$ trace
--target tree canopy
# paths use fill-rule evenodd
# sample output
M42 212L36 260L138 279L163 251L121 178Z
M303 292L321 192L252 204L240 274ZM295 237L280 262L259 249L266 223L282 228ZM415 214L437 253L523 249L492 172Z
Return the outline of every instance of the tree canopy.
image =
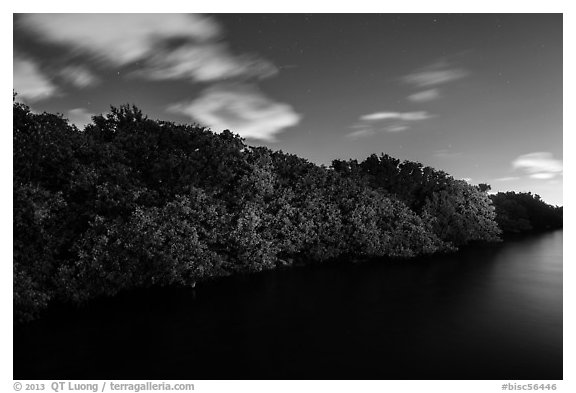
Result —
M203 279L236 273L259 271L290 263L296 259L312 263L348 256L408 257L451 250L474 241L496 241L502 229L533 226L544 219L524 212L533 209L524 202L502 202L502 197L493 197L495 209L486 191L421 164L373 154L362 162L337 160L328 168L284 152L246 145L241 138L227 130L217 135L204 127L149 119L136 107L111 108L110 113L93 117L92 123L80 130L60 115L32 113L26 105L13 103L14 204L14 311L17 322L35 318L51 301L78 302L132 288L153 286L190 285Z
M563 226L563 207L552 206L544 202L539 195L528 192L500 192L491 196L497 214L496 221L505 234L514 234L533 231L542 231L560 228Z

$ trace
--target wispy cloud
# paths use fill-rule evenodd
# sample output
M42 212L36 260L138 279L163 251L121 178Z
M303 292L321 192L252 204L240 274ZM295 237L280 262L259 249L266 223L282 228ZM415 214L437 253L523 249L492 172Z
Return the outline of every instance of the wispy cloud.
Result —
M183 46L166 53L161 52L151 56L146 67L134 74L153 80L186 79L203 82L214 81L233 78L255 77L260 79L275 75L279 69L270 62L252 54L232 55L225 44L217 43L198 45L194 44Z
M388 132L392 133L405 131L411 128L408 125L404 124L393 124L388 126L387 126L383 129L387 132Z
M439 89L435 88L433 89L432 89L421 91L410 95L406 98L410 101L417 103L427 102L432 101L440 97L440 93Z
M36 33L39 39L69 47L78 53L88 54L94 59L108 66L122 66L138 63L138 70L130 75L156 80L173 79L188 79L195 82L217 81L232 78L264 78L273 75L279 71L272 63L253 54L233 54L227 45L222 42L222 28L214 18L196 14L24 14L20 19L20 24L31 32Z
M432 101L441 97L441 91L438 87L467 77L470 73L466 70L459 68L453 66L446 61L439 61L423 68L422 68L402 77L402 80L413 88L421 90L407 96L408 100L415 103L420 103Z
M433 116L424 111L419 111L417 112L378 112L365 115L361 116L360 120L372 121L387 120L395 120L412 121L416 121L428 119Z
M83 88L95 85L99 83L99 78L94 75L89 69L83 66L77 65L72 65L63 68L59 74L62 79L71 84L79 88Z
M552 179L557 175L554 173L548 173L542 172L544 173L538 173L530 174L529 177L536 179L541 179L545 180L548 179Z
M347 137L351 139L357 139L372 136L376 134L376 131L372 128L363 128L346 134L346 138Z
M523 171L525 173L530 177L536 179L550 179L563 174L563 166L562 161L554 158L552 153L546 152L534 152L519 156L511 163L514 169Z
M214 17L196 14L25 14L18 17L17 22L23 28L36 35L39 40L60 45L79 55L78 60L87 56L100 67L116 68L125 66L128 76L150 80L181 80L196 83L217 84L205 89L199 97L170 106L169 110L186 115L203 124L218 130L229 129L243 137L271 141L286 128L298 124L301 117L289 104L276 102L259 92L256 87L243 84L249 79L261 79L275 75L280 70L273 63L255 54L247 53L235 53L225 41L222 27ZM86 87L98 82L97 78L86 69L68 67L59 74L61 79L78 87ZM82 123L88 120L90 114L81 107L70 111L69 115Z
M239 85L241 86L215 86L204 91L200 97L190 102L180 103L172 105L168 108L169 111L186 115L199 123L210 127L217 132L228 129L242 137L270 141L274 141L277 134L287 128L298 124L301 119L301 115L295 112L289 104L275 102L264 95L252 86Z
M56 94L57 92L57 88L52 82L52 81L43 74L37 64L28 59L25 59L15 56L13 60L13 87L17 94L26 101L33 102L48 98Z
M425 111L407 112L383 111L363 115L359 117L360 122L349 127L354 130L345 136L351 139L357 139L372 136L381 133L395 133L405 131L410 129L410 123L426 120L435 116Z
M424 70L410 74L404 77L404 80L409 84L421 88L435 86L458 80L464 78L470 74L466 71L454 68L452 69L430 69Z
M513 176L510 176L506 177L502 177L493 179L493 181L500 182L505 182L519 180L520 178L521 177Z

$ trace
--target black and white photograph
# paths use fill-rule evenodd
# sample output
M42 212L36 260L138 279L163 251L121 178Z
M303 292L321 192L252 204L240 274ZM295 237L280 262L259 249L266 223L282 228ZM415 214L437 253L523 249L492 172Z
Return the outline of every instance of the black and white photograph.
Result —
M496 381L493 390L528 390L521 382L536 384L530 390L556 390L565 378L563 271L563 44L564 15L560 12L513 13L383 12L304 12L177 12L173 13L13 12L12 173L12 330L13 381L249 381L329 381ZM184 391L203 390L191 383Z

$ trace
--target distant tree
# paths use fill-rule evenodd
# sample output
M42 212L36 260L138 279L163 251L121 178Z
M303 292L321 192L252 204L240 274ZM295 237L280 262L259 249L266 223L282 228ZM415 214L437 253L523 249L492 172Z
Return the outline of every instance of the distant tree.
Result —
M444 241L457 246L478 240L493 241L497 239L500 232L494 220L495 214L491 201L485 193L479 189L462 181L456 180L444 172L409 161L404 162L384 154L379 157L374 154L358 165L360 173L356 178L363 178L374 189L381 193L395 198L403 202L424 220L432 231ZM334 170L348 176L354 166L353 162L334 161L333 166ZM487 185L481 185L482 189L486 190Z
M496 213L491 201L487 195L476 188L461 180L454 180L446 189L433 192L431 196L427 198L423 213L426 222L432 227L434 232L443 240L458 246L474 241L497 241L501 232L495 221Z
M477 187L482 192L487 192L491 190L491 186L489 184L483 183L479 183Z
M563 209L546 204L538 194L534 195L530 193L500 192L491 197L497 212L496 220L501 229L506 233L520 233L534 231L540 231L561 228L563 225Z

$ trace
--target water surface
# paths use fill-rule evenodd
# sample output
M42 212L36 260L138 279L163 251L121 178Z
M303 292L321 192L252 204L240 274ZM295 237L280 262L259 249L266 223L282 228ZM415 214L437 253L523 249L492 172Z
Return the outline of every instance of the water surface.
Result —
M295 268L222 279L200 285L196 289L174 290L163 289L131 292L114 298L95 301L79 310L70 308L54 308L42 319L14 330L14 379L452 379L562 379L562 230L492 245L470 248L455 254L395 262L383 260L360 264L340 264Z

